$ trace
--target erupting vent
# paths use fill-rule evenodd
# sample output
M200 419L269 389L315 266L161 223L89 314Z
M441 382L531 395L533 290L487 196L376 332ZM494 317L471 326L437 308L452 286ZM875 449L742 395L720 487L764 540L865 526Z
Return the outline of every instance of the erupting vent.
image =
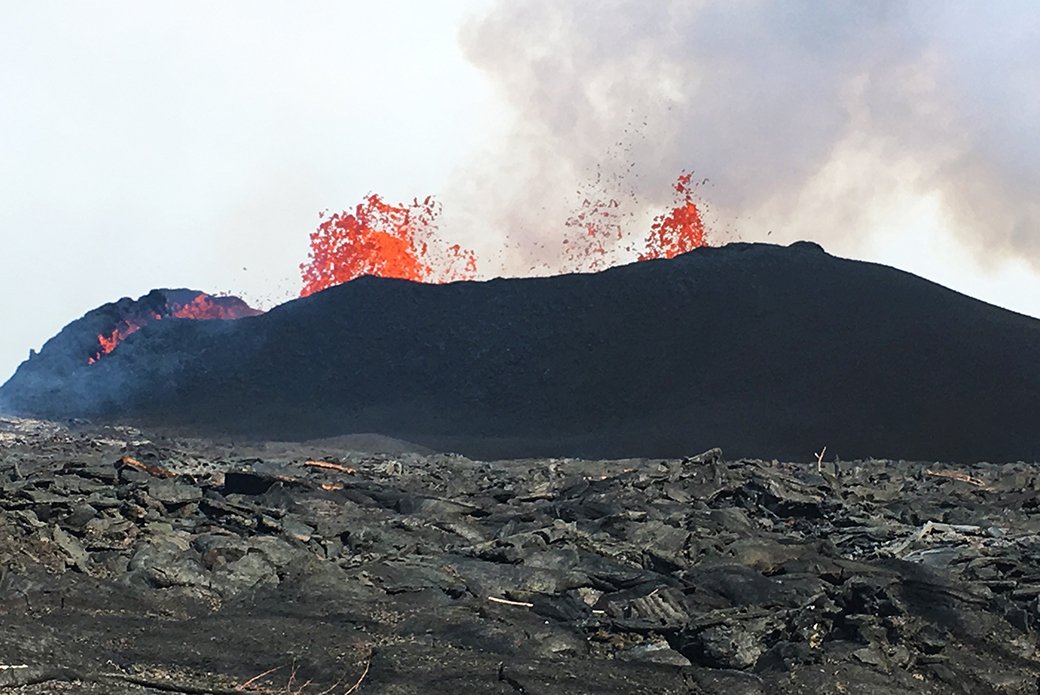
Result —
M440 284L477 278L477 258L473 251L446 242L436 233L442 206L431 196L406 204L392 205L373 192L352 210L320 216L322 221L310 237L309 262L301 265L303 284L300 296L307 296L365 275L404 279L429 284ZM586 198L564 227L577 232L564 235L558 268L564 272L594 272L612 266L611 252L617 249L636 254L639 261L673 257L709 244L701 213L693 197L697 184L691 184L691 174L683 173L672 186L676 195L674 208L654 219L648 234L639 241L626 243L619 202L612 198ZM173 318L208 320L234 319L261 314L236 297L217 297L191 290L160 290L122 307L99 335L86 360L90 365L114 350L125 339L152 321Z
M153 321L169 318L204 320L226 320L258 315L264 312L251 308L238 297L218 297L190 290L160 290L153 292L128 306L111 328L97 335L97 347L88 358L88 364L92 364L105 355L110 353L127 337Z
M477 275L477 259L473 251L449 244L439 237L436 230L442 206L430 196L409 204L391 205L376 194L370 194L351 212L335 213L327 217L321 212L322 221L310 238L309 262L301 265L303 284L300 296L306 296L365 275L405 279L425 283L437 284L474 279ZM693 200L696 184L691 184L692 174L683 173L673 185L676 196L675 206L669 211L655 218L641 245L626 244L617 199L584 199L579 211L566 221L566 227L579 230L576 235L564 237L560 269L569 272L589 272L602 270L609 266L608 254L619 243L627 251L637 251L639 261L673 257L709 244L700 210Z
M310 262L301 266L303 280L302 297L365 275L398 278L428 283L442 283L473 279L476 274L476 259L472 251L464 250L458 245L449 246L436 235L436 220L440 213L440 205L429 196L423 201L414 200L411 205L390 205L377 194L368 194L352 213L336 213L325 219L311 236Z
M709 245L705 237L705 228L699 209L692 200L694 187L691 183L692 174L686 173L678 178L673 188L679 200L676 206L668 213L655 218L646 241L647 251L639 255L638 260L642 261L663 258L669 259L697 248Z

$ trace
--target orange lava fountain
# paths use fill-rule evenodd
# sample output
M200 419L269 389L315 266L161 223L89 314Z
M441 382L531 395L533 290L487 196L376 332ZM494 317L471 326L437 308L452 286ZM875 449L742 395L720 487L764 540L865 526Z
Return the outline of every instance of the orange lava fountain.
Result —
M376 194L368 194L352 213L334 213L322 222L310 238L309 262L300 266L303 276L302 297L365 275L396 278L436 284L473 279L476 275L476 259L472 251L462 249L459 245L447 246L436 234L436 220L440 213L440 206L430 195L422 201L414 200L411 205L391 205Z
M353 211L318 215L323 220L310 236L309 262L300 265L303 282L301 298L365 275L370 275L437 284L474 279L478 273L475 253L458 245L448 245L436 233L441 207L431 196L406 204L392 205L377 194L369 193ZM566 227L579 230L575 236L565 235L562 241L563 253L559 268L561 272L594 272L611 266L610 252L625 239L619 202L612 198L586 198L577 212L564 223ZM693 199L692 174L683 173L672 186L678 197L676 207L654 219L649 232L640 244L625 244L624 250L646 249L637 256L640 261L672 257L709 244L700 211Z
M699 209L692 200L693 190L690 181L692 174L686 173L679 176L673 188L681 199L671 211L655 218L645 242L647 251L637 257L639 261L661 258L669 259L697 248L709 245L705 237L705 228Z

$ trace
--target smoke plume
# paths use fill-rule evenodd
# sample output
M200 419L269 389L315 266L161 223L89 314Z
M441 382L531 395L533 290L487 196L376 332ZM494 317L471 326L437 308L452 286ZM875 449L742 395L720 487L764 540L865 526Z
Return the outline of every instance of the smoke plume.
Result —
M701 189L717 234L785 242L802 237L817 240L836 253L853 255L879 225L900 226L915 203L932 200L943 225L985 261L1019 256L1040 270L1040 139L1036 132L1040 115L1040 17L1029 3L940 3L761 0L658 1L501 0L486 14L466 22L458 37L468 59L494 82L515 116L503 145L471 165L450 194L486 223L506 234L518 250L504 265L545 262L554 255L564 220L590 195L616 198L630 223L640 225L669 204L670 184L683 169L709 180Z

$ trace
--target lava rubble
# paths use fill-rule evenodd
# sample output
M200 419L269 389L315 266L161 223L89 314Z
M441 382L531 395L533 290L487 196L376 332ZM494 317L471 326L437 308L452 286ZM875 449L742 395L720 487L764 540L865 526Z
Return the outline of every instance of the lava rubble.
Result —
M1032 464L959 466L877 460L800 463L724 459L719 449L679 460L534 459L484 462L425 450L386 438L355 436L305 443L248 443L151 435L126 427L66 425L4 417L0 421L0 689L13 693L367 693L1036 693L1040 668L1036 647L1040 585L1040 476Z

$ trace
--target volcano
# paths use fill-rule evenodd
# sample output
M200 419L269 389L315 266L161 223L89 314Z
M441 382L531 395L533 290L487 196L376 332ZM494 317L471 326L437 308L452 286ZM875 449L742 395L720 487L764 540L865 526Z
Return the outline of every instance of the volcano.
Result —
M79 345L102 329L73 322L0 387L0 404L11 414L57 419L88 418L295 441L369 431L479 458L574 456L590 458L677 457L719 445L729 456L807 460L826 445L828 457L997 462L1040 458L1040 321L992 306L891 267L833 257L811 242L783 246L737 243L585 274L430 285L368 276L278 306L265 314L224 321L165 320L149 322L91 364Z

